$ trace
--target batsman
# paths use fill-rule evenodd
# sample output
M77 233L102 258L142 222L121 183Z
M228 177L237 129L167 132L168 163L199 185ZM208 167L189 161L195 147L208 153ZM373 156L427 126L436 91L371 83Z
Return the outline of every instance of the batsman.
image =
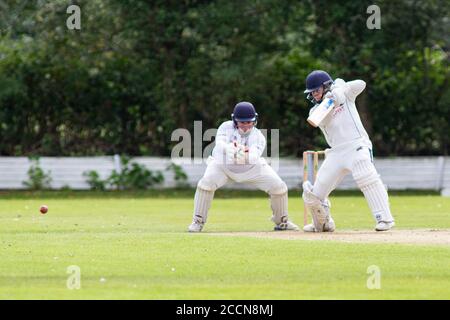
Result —
M313 218L313 223L303 227L305 232L334 232L335 224L330 213L330 203L328 196L337 186L347 174L351 173L358 187L362 191L376 222L375 231L385 231L390 229L395 225L390 209L388 194L373 163L372 144L366 131L363 126L355 104L356 97L365 89L366 83L362 80L355 80L347 82L338 78L333 80L327 72L320 70L316 70L307 75L305 95L315 105L311 108L308 122L321 129L330 148L325 150L325 159L318 172L314 185L309 181L303 182L303 200ZM332 108L328 109L321 106L330 104ZM324 104L320 105L325 98Z
M207 167L203 177L198 182L194 200L194 207L193 220L188 229L189 232L201 232L207 220L208 214L215 191L230 181L249 184L269 194L272 211L272 220L275 225L275 230L299 230L298 226L288 219L288 190L287 186L265 160L262 155L266 145L266 140L263 134L256 127L258 116L253 105L248 102L239 102L235 107L231 116L232 120L222 123L218 129L212 154L207 161Z

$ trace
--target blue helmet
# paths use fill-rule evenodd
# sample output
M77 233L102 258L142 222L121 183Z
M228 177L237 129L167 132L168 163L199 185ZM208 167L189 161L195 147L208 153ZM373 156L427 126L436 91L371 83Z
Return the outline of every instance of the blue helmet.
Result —
M234 123L237 124L237 122L255 122L255 125L256 124L258 116L253 105L249 102L239 102L235 107L233 112L231 116Z
M303 93L307 94L307 99L313 102L314 102L314 98L312 96L311 92L312 92L318 89L322 86L324 87L324 92L326 92L331 89L330 88L333 83L333 80L327 72L320 70L313 70L306 78L306 89Z

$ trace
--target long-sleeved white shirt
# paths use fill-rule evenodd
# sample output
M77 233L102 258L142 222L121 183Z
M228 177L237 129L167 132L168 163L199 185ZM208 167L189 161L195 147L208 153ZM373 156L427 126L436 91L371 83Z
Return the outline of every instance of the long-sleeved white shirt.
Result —
M217 162L225 165L230 171L238 173L244 172L250 169L259 162L266 146L266 140L261 131L254 127L249 134L241 135L232 121L226 121L219 126L215 140L215 146L212 152L212 156ZM226 161L226 147L229 142L236 142L249 148L249 164L228 164Z
M327 142L331 148L359 139L363 139L366 144L370 147L372 147L370 139L362 123L355 104L356 97L365 89L366 83L362 80L357 80L346 82L341 79L336 79L331 89L331 92L335 100L335 107L325 119L321 123L319 127L324 134ZM317 106L317 104L310 110L310 115Z

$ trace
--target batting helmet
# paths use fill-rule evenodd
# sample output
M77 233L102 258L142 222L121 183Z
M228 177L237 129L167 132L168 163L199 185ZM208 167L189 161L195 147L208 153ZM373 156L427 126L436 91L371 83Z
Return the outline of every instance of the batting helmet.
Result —
M249 102L239 102L235 107L233 112L231 116L234 123L237 124L237 122L255 122L255 125L256 124L258 116L253 105Z
M313 102L314 102L314 98L312 96L311 92L312 92L318 89L322 86L324 87L324 92L327 92L330 88L333 83L333 80L328 73L322 70L313 70L306 78L306 89L303 93L307 94L307 99Z

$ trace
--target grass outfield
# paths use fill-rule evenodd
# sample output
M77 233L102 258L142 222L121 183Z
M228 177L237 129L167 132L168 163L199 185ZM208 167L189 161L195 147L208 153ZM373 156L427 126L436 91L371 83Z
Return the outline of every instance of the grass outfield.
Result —
M450 247L446 245L412 245L293 240L224 236L216 236L216 232L264 231L272 229L268 199L262 193L218 191L203 234L187 234L185 230L191 219L193 191L136 193L33 193L0 193L0 299L450 299ZM450 229L450 198L420 193L392 194L391 202L398 229ZM332 209L338 230L354 229L373 230L374 223L364 199L359 193L348 193L332 198ZM81 290L70 290L66 288L67 268L73 264L81 268ZM372 265L379 266L381 273L381 289L367 289L367 268ZM291 218L301 225L303 206L298 194L292 193L290 197ZM47 204L50 211L42 216L38 210L41 204Z

